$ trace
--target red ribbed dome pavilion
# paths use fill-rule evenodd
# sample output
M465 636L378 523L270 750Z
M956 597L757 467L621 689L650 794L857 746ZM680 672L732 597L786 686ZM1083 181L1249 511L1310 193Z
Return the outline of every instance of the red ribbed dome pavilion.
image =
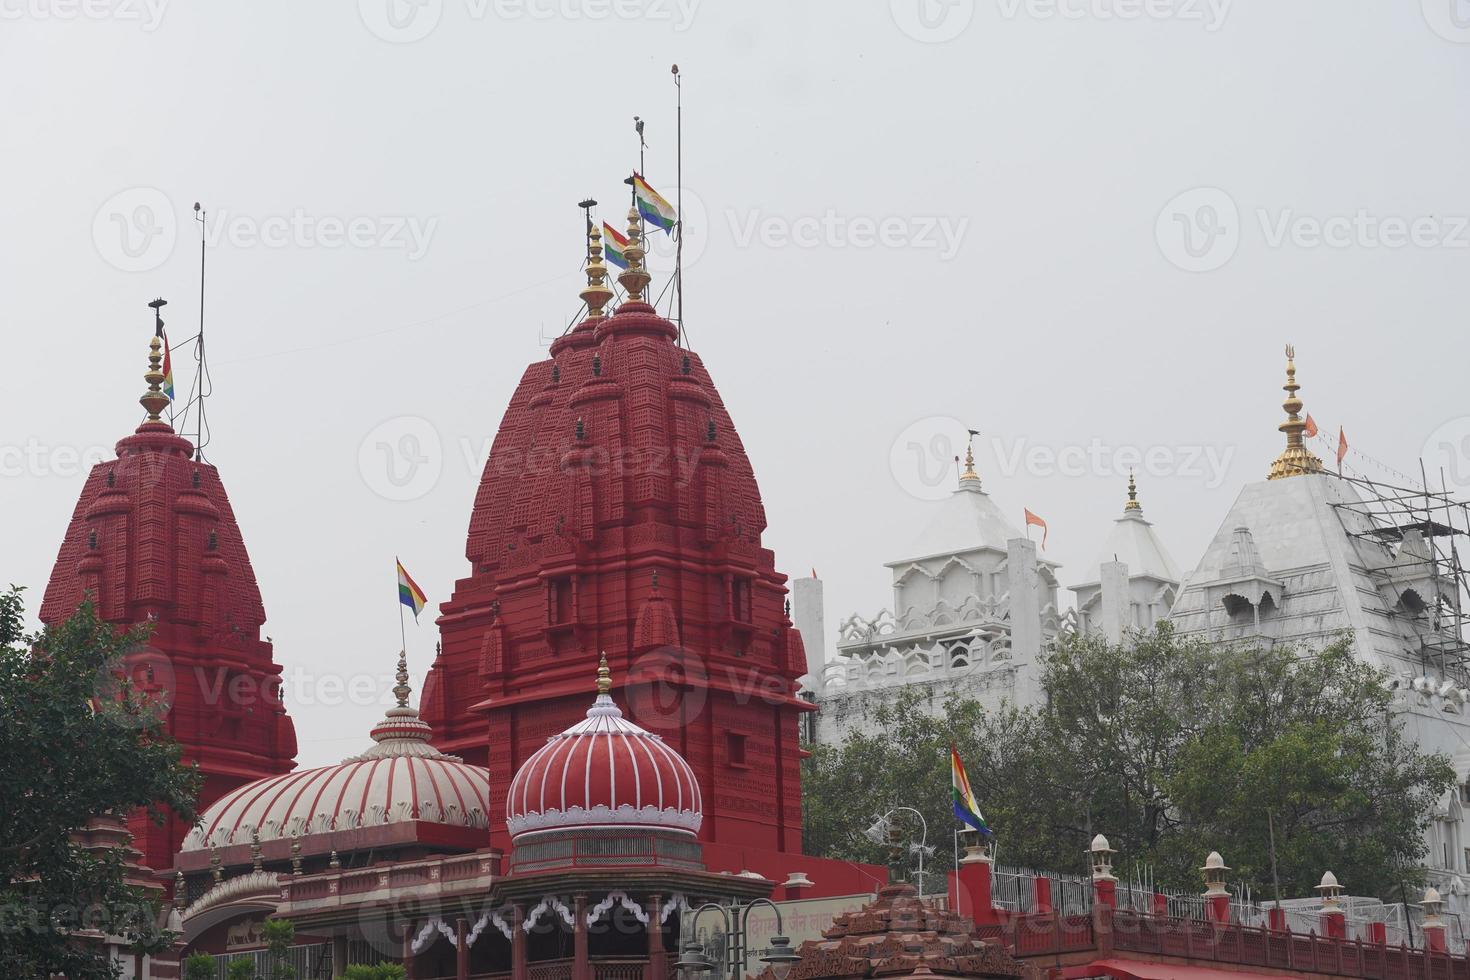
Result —
M689 764L659 738L627 720L610 696L611 680L605 656L599 668L598 695L583 720L551 739L522 765L512 782L506 802L508 829L514 841L548 830L618 830L636 827L679 832L693 837L701 827L703 802L696 778Z

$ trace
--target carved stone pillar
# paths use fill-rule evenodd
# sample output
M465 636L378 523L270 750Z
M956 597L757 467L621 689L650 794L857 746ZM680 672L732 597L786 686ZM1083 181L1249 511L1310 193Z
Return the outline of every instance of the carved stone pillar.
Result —
M517 902L513 907L512 920L512 961L511 980L529 980L526 931L523 927L525 916L525 906Z
M574 923L574 959L572 976L573 980L592 980L588 946L588 935L586 919L586 895L575 895L573 901Z

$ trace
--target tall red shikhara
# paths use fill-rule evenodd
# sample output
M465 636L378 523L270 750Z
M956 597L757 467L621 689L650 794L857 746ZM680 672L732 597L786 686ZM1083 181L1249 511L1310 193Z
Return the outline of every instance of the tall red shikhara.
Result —
M205 779L198 804L202 808L243 783L293 769L297 745L293 726L280 700L280 667L273 662L271 645L260 637L265 613L248 553L215 466L194 459L194 446L158 417L168 399L159 392L158 339L154 339L149 391L141 398L150 418L116 445L117 458L97 464L89 474L69 525L40 608L41 622L54 625L72 615L87 595L92 595L100 618L120 626L153 625L150 643L128 655L126 669L139 688L168 703L167 730L183 747L184 762L197 762ZM143 814L135 814L128 822L145 864L156 870L169 868L189 827L171 815L164 827L155 825Z
M633 294L610 319L595 314L551 346L551 357L526 369L494 441L471 514L466 552L472 568L441 608L442 651L425 684L423 711L442 749L487 766L491 774L492 840L506 848L505 794L517 769L531 754L586 714L586 683L604 650L620 685L613 694L636 723L660 735L692 765L705 799L702 840L799 853L801 816L797 714L808 707L795 696L795 681L806 669L801 641L784 610L785 579L760 541L767 520L750 462L700 357L677 345L678 329ZM602 272L594 232L592 274Z

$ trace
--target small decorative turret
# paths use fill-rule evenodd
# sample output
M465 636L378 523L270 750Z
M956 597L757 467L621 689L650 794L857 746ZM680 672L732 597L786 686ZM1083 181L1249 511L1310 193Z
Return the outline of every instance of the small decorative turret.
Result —
M252 871L259 872L263 870L263 864L262 849L260 835L258 830L253 830L251 836Z
M627 294L625 301L629 303L644 303L643 293L652 278L643 266L643 259L646 253L643 243L639 214L636 208L630 208L628 215L628 243L623 251L628 264L626 269L619 275L618 280Z
M1141 512L1142 508L1137 498L1137 490L1134 472L1130 469L1130 473L1128 483L1128 500L1125 506L1125 514L1129 512Z
M1228 897L1229 894L1225 887L1225 875L1230 869L1226 864L1218 851L1212 851L1208 856L1204 865L1201 869L1207 886L1204 896L1208 898L1221 897Z
M1111 848L1108 839L1100 833L1093 838L1090 848L1092 867L1092 877L1095 882L1100 881L1113 882L1117 880L1112 874L1112 856L1118 852Z
M1288 394L1282 405L1289 418L1277 428L1287 436L1287 446L1273 463L1267 478L1273 480L1299 475L1324 472L1321 460L1304 446L1303 433L1307 422L1299 415L1304 405L1297 393L1300 388L1295 379L1294 346L1288 343L1285 350L1287 361L1286 371L1287 379L1283 388Z

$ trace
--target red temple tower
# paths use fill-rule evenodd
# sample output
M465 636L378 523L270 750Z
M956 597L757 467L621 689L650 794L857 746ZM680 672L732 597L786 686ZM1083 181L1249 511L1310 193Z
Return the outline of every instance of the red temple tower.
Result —
M160 338L152 339L147 392L139 399L149 415L133 434L116 443L117 458L97 464L89 474L67 530L40 609L40 618L46 625L64 621L90 594L102 619L123 626L152 623L150 644L128 656L127 670L139 687L168 702L167 730L182 745L185 762L197 762L204 776L200 810L242 783L293 769L296 750L294 727L280 700L280 667L273 662L271 644L260 637L265 614L251 563L217 469L196 456L194 445L159 416L171 400L162 390ZM155 870L169 868L189 828L171 814L165 826L156 826L142 813L128 821L144 863Z
M630 214L628 268L618 277L628 296L610 318L601 312L611 299L597 228L589 231L587 317L525 371L497 432L471 514L466 552L472 568L441 608L442 651L426 680L423 711L442 749L488 767L491 776L492 840L507 848L505 798L513 776L530 755L585 714L585 678L606 651L633 721L660 735L691 764L705 795L702 841L799 854L801 813L797 716L809 707L795 696L795 681L807 669L801 641L784 608L785 579L760 541L767 521L753 470L719 394L698 355L679 345L679 330L643 299L649 280L635 212Z

